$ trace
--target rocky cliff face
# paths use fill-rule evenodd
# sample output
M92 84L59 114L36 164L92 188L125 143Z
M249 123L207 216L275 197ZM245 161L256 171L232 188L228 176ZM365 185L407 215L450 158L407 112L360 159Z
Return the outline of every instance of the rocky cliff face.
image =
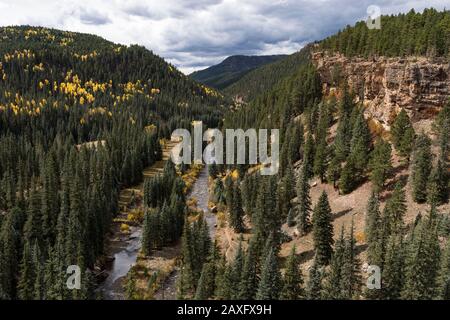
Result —
M313 54L313 61L317 67L323 82L324 95L341 94L337 88L337 79L345 77L351 87L363 101L366 108L366 116L379 123L384 129L389 130L393 119L403 107L414 120L429 118L438 112L449 99L450 91L450 65L448 59L438 58L413 57L403 58L393 58L379 57L371 59L355 58L347 58L341 55L328 56L321 52L317 52Z

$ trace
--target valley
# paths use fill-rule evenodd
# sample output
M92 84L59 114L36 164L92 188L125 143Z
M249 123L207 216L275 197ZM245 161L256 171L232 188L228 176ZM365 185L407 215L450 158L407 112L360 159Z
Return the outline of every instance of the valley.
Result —
M382 29L370 29L364 20L306 44L293 54L256 56L232 55L221 63L188 76L144 46L116 44L94 35L30 26L0 27L0 300L358 300L450 300L450 12L430 9L381 16ZM248 161L218 161L208 164L174 163L169 154L180 141L174 132L184 131L188 147L177 156L203 156L202 150L218 142L213 156L253 146L249 138L238 139L229 145L216 137L200 139L205 129L278 130L277 143L258 144L257 164ZM81 286L76 290L67 285L67 269L76 266ZM274 154L276 173L267 170L263 149ZM375 289L368 287L369 270L375 267L380 286ZM182 61L182 55L173 55L170 61Z

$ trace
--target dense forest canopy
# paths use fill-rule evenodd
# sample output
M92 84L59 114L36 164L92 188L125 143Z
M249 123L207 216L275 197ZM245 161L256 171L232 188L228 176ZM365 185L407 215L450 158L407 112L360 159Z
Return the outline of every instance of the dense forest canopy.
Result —
M382 30L370 30L361 22L279 61L252 71L224 91L228 97L243 96L247 102L225 109L226 99L219 93L190 79L141 46L119 46L94 36L26 26L0 28L0 299L96 299L92 271L105 251L106 235L118 211L120 190L142 182L143 197L142 255L146 257L181 240L177 257L177 297L188 299L240 299L244 300L303 299L450 299L450 219L448 215L449 189L450 102L443 106L426 132L417 130L405 109L394 115L390 131L382 135L371 129L363 106L344 78L337 80L339 94L323 95L321 77L311 59L311 50L325 50L352 56L386 55L391 56L414 55L449 56L449 13L429 9L424 12L382 16ZM162 159L161 139L168 138L174 128L189 128L193 120L202 120L207 127L280 129L280 169L278 175L262 176L250 165L210 165L208 169L209 199L217 212L217 234L223 227L230 251L210 237L210 226L201 213L189 207L183 178L188 168L167 162L160 172L144 180L142 169ZM380 268L382 284L381 290L368 290L364 285L362 261ZM70 291L65 284L67 265L80 265L83 278L81 291ZM367 208L353 213L354 207L333 213L335 203L359 197L365 187ZM151 287L151 274L133 271L128 274L127 295L130 299L140 298L135 278L143 276ZM336 221L345 216L349 224L337 231ZM310 250L299 253L295 245L307 243ZM288 245L291 253L281 255Z
M270 90L286 77L293 76L302 65L307 62L310 54L310 47L309 45L300 51L273 63L263 66L251 71L238 81L227 87L223 90L225 94L231 97L239 96L244 98L245 101L250 101L262 94Z
M434 9L425 9L421 14L412 10L406 14L390 15L385 15L381 16L381 29L369 29L365 21L357 22L354 27L348 26L344 29L320 42L319 46L321 50L326 50L331 53L338 52L347 56L355 56L357 55L366 57L376 55L391 56L407 56L414 55L441 56L448 57L450 50L450 11L444 11L440 12Z
M235 56L230 56L220 63L203 70L197 71L189 75L193 79L206 85L216 89L223 90L239 80L249 72L252 70L264 65L272 63L286 57L283 55L257 56L249 56L237 55Z
M207 125L217 127L222 119L223 101L220 94L191 80L161 58L142 47L117 45L95 36L43 28L23 26L0 28L0 289L0 299L44 299L89 298L94 294L91 270L104 251L105 235L118 209L117 202L119 189L143 180L142 169L161 158L160 138L169 138L175 128L189 128L192 120L201 120ZM65 268L73 264L79 265L83 272L84 285L81 291L69 291L65 286Z
M382 134L371 129L363 106L344 78L337 79L337 93L323 96L321 79L308 51L303 51L303 61L291 69L278 72L275 66L287 65L288 58L253 71L224 92L234 95L241 94L250 98L226 114L223 126L235 128L281 128L280 173L274 177L263 177L247 166L233 166L239 178L231 179L228 171L220 167L209 170L214 179L214 199L228 214L228 225L238 235L246 235L251 228L251 237L240 241L235 257L227 264L217 262L220 276L208 281L219 288L215 291L208 290L204 277L208 277L211 266L206 261L204 270L191 285L196 289L194 297L227 299L449 299L449 259L450 255L448 203L450 194L449 164L450 102L440 107L440 111L427 133L415 129L415 125L404 109L395 115L389 132ZM448 58L450 33L450 13L428 9L421 13L411 12L394 16L381 16L382 30L370 30L361 22L311 46L312 50L323 50L344 55L369 57L376 55L396 56L419 55ZM351 197L359 197L364 188L369 188L367 207L356 213L351 207L346 227L336 231L336 221L341 213L332 212L331 194L336 202L351 202ZM380 290L367 289L361 266L363 262L379 267L382 282ZM313 241L311 258L305 258L305 252L296 255L295 243L301 245ZM356 239L355 215L364 215L363 228L359 227L359 240ZM358 254L357 243L367 247L363 250L367 256ZM306 269L308 273L305 283L301 271ZM286 258L286 248L291 245L291 254ZM316 200L312 202L313 186ZM303 259L301 268L297 259Z

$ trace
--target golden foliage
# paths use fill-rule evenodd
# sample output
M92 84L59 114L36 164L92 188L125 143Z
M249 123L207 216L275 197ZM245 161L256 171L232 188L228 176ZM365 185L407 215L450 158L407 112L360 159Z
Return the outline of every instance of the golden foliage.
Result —
M127 220L131 222L135 222L138 223L143 221L144 215L144 211L139 209L134 209L130 211L127 216Z
M358 232L355 233L355 238L358 243L364 243L365 241L365 233L362 231Z
M124 223L122 223L120 227L121 232L126 234L130 232L130 228L128 224Z

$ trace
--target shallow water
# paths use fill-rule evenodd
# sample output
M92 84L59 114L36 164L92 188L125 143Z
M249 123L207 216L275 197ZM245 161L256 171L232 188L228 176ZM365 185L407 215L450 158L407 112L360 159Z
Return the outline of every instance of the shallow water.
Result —
M141 238L142 230L140 226L138 227L132 227L130 236L112 242L111 247L111 251L114 256L114 260L111 266L107 271L109 275L99 288L103 295L103 298L107 300L119 300L124 299L124 292L122 282L131 268L136 262L139 251L141 247ZM205 213L205 219L208 225L211 239L215 239L216 215L211 213L208 208L209 195L208 190L208 169L206 165L200 173L192 188L188 197L197 199L197 207ZM164 284L164 293L160 289L155 295L155 299L175 299L176 287L176 279L178 276L178 272L176 269L167 279Z
M112 252L114 252L114 260L112 263L111 267L108 271L109 275L99 288L103 294L103 298L107 300L117 300L124 299L122 282L131 268L136 262L138 253L141 247L141 235L142 231L140 227L132 227L132 234L124 240L120 240L112 243Z
M200 173L190 193L189 197L197 199L197 207L204 212L204 216L209 228L210 238L214 240L216 227L216 215L210 212L208 208L209 197L208 184L208 169L206 165Z
M208 207L209 198L208 185L208 169L206 165L200 173L197 179L192 188L188 198L193 198L197 199L197 207L204 212L204 216L209 228L209 233L212 240L215 236L217 219L215 214L211 213ZM171 274L165 281L162 288L155 293L154 298L157 300L176 300L176 291L177 280L179 273L178 269L175 269Z

